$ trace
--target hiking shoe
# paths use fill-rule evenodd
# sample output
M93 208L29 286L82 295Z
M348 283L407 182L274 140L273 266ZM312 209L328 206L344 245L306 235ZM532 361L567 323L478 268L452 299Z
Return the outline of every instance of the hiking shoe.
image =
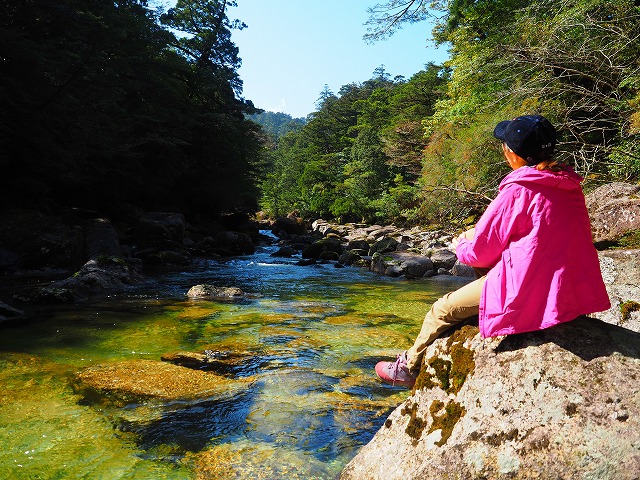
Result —
M400 386L413 387L417 377L408 369L406 351L398 355L395 362L382 361L377 363L375 367L375 371L378 377L384 382Z

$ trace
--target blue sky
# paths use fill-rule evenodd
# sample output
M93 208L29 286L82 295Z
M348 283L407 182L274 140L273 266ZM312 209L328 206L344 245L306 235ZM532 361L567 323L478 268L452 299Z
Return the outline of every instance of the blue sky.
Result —
M361 39L366 32L367 8L383 0L238 0L238 6L228 9L228 17L246 22L249 28L233 32L232 39L239 49L243 63L239 73L244 85L242 97L254 102L257 107L270 111L287 113L295 117L303 117L316 110L315 104L325 84L336 94L342 85L368 80L376 68L383 64L390 76L402 75L408 78L420 70L429 62L442 63L447 57L446 47L437 48L429 41L432 25L426 22L405 26L388 40L369 45Z

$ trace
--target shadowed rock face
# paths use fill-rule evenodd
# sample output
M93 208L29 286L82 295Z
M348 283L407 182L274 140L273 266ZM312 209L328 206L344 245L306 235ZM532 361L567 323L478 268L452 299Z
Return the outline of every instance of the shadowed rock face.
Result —
M590 318L582 318L544 331L482 340L474 327L466 326L446 338L438 339L427 351L416 391L390 415L384 426L347 466L340 476L341 480L396 479L418 478L423 479L531 478L542 479L637 479L640 474L640 334Z

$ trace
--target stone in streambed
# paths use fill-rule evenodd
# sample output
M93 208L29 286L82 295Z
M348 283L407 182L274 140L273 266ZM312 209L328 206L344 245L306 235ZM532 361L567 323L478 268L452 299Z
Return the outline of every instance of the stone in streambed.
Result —
M401 252L375 253L372 259L370 269L377 273L388 276L399 276L404 275L410 278L421 278L428 272L434 269L432 261L427 257L417 254L405 251Z
M233 388L241 386L247 382L233 380L208 372L199 371L159 361L143 360L132 360L111 364L99 365L87 368L76 374L74 389L92 403L110 402L120 406L152 399L158 399L163 401L207 399L228 392Z
M245 293L239 287L219 287L207 284L202 284L191 287L187 293L187 297L194 299L206 299L229 300L239 300L245 298Z

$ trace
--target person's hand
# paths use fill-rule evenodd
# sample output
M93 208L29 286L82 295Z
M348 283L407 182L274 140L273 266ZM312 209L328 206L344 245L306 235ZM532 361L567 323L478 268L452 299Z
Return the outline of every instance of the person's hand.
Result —
M475 236L475 228L471 228L463 233L460 237L465 238L471 241Z
M472 228L464 232L457 237L452 240L452 246L456 249L461 239L473 240L473 239L475 235L475 228Z

